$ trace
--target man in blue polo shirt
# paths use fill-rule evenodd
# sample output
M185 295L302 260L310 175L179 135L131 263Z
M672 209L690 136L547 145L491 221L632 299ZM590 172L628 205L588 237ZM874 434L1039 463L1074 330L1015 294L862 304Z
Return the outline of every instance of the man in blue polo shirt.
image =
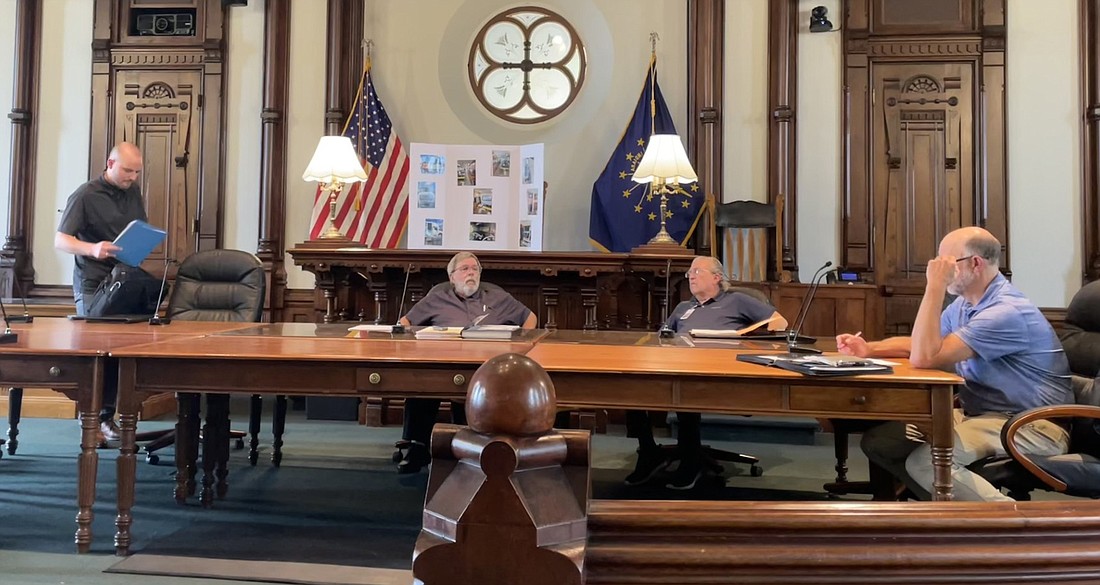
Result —
M927 263L927 284L910 337L896 337L873 343L845 333L836 337L840 352L861 357L908 357L917 368L953 369L965 382L958 392L962 408L955 411L953 469L952 474L954 497L958 500L1011 501L1007 496L965 466L986 457L1005 454L1000 438L1001 427L1016 413L1039 406L1067 404L1073 402L1068 361L1053 328L1039 310L999 272L1000 243L989 231L971 226L948 233L939 245L939 256ZM924 434L912 425L894 422L877 426L863 435L862 446L869 459L904 481L920 497L927 499L932 490L933 470L930 445L924 441ZM1051 421L1039 421L1025 426L1017 436L1023 453L1053 456L1067 451L1069 438L1066 429ZM940 312L947 292L958 296L947 308Z
M480 281L481 267L476 255L469 252L459 252L449 261L447 269L451 286L436 286L399 319L403 325L434 326L501 325L519 325L526 329L533 329L537 323L537 316L523 304L498 286ZM403 439L411 443L398 465L399 474L415 473L430 462L429 441L441 400L435 399L411 398L405 400L404 413ZM451 410L458 424L465 420L461 404Z
M732 291L721 262L715 258L699 256L695 258L686 274L693 299L679 303L675 308L663 327L678 333L686 333L692 329L734 330L769 319L768 328L772 330L784 329L788 323L773 307L746 294ZM685 490L692 489L702 474L700 413L678 412L678 447L680 464L666 486L672 489ZM638 459L634 471L625 478L626 485L638 485L646 483L667 466L669 461L655 441L648 411L627 411L628 433L637 437L639 442Z

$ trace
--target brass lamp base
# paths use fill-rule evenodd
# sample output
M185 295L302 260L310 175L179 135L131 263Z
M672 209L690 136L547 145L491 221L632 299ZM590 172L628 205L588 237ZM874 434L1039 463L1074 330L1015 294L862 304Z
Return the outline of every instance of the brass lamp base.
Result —
M321 187L329 193L328 203L329 211L328 225L325 231L317 237L321 240L343 240L347 241L348 239L336 226L337 193L342 189L343 184L337 180L332 182Z
M672 243L653 243L652 242L635 247L631 250L631 254L647 254L665 256L690 256L695 254L694 250L677 244L673 241Z

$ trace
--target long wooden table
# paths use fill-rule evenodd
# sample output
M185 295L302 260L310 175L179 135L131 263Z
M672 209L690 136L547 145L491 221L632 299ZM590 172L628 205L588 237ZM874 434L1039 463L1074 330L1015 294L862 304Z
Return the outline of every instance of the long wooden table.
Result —
M485 360L503 353L524 353L547 369L557 389L559 405L691 410L807 416L858 416L872 419L931 421L937 499L950 499L951 427L951 392L960 379L950 374L900 366L894 375L823 380L736 361L737 349L688 348L681 341L666 342L649 333L609 332L527 332L528 337L516 342L494 342L417 340L411 335L370 334L366 338L350 339L340 325L273 324L207 336L200 341L173 339L119 348L111 354L119 359L120 379L118 404L122 441L118 464L117 554L129 554L136 465L136 411L143 395L161 392L332 395L459 398L465 396L470 377ZM768 350L771 344L743 349Z
M60 318L39 318L28 324L14 324L12 328L18 337L17 342L0 346L0 384L17 388L30 387L51 388L63 393L77 403L81 428L80 454L77 459L78 485L75 541L79 552L87 552L90 547L98 457L96 449L104 380L108 368L117 367L109 352L128 345L161 341L169 338L186 339L190 344L199 336L248 325L239 323L177 322L168 327L151 326L145 323L91 323Z

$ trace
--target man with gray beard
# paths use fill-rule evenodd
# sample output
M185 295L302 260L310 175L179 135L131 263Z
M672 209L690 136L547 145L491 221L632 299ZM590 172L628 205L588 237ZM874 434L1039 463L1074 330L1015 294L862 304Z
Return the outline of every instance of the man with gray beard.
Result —
M480 281L481 267L476 255L469 252L459 252L449 261L447 270L451 287L437 286L411 308L408 313L400 318L400 323L406 326L442 326L451 327L476 325L518 325L525 329L533 329L537 323L537 315L500 287ZM410 444L398 466L398 472L404 474L415 473L430 462L429 441L441 400L436 399L410 398L405 401L402 439ZM452 402L452 414L457 425L466 421L463 404Z

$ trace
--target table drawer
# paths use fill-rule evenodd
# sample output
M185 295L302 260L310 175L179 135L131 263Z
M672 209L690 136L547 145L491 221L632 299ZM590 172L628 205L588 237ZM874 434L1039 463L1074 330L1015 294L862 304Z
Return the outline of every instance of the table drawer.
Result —
M376 367L367 367L356 369L356 390L371 393L393 393L403 395L430 394L439 396L464 395L476 367L431 369Z
M94 358L72 359L44 356L7 355L0 359L0 383L16 387L27 385L43 387L54 387L71 386L91 376Z
M854 413L873 412L879 414L899 414L928 415L931 411L930 393L926 390L914 389L873 389L849 388L830 386L791 386L789 397L790 408L795 411Z

